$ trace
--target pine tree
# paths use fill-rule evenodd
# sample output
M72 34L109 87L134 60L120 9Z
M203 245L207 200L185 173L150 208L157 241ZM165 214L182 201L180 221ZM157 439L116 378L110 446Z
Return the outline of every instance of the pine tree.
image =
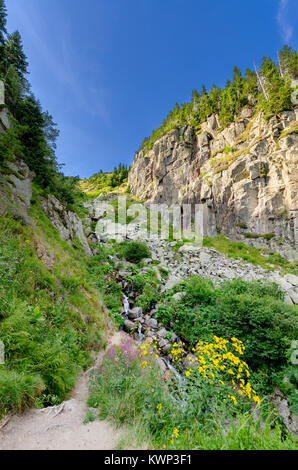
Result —
M270 115L275 115L284 110L291 109L292 106L290 97L292 92L290 80L285 79L281 76L279 68L272 59L264 57L260 71L264 81L264 86L266 90L266 99L264 95L259 98L259 108Z
M5 42L5 40L7 33L6 27L7 21L7 13L6 6L4 0L0 0L0 46L3 46Z
M19 32L15 30L15 32L8 36L8 37L5 49L7 67L6 74L10 65L13 65L18 73L24 85L27 83L25 76L28 74L28 65L27 58L24 52L23 47L22 40Z
M255 65L255 72L247 67L244 76L238 68L234 67L233 79L227 81L225 87L221 89L214 85L209 93L204 84L200 93L193 89L190 103L176 104L174 109L170 111L167 117L159 128L153 131L151 135L145 139L141 147L146 153L152 149L156 140L180 125L190 125L196 130L200 129L203 122L213 113L219 114L219 119L222 126L226 126L233 122L243 107L248 104L255 106L258 105L258 109L265 112L268 116L275 115L284 110L292 109L291 96L292 91L291 81L298 78L298 52L285 45L279 55L279 65L270 59L264 58L262 66L259 71Z
M21 141L24 149L24 161L28 164L29 168L36 173L36 180L42 188L51 187L59 170L55 155L55 141L52 139L55 134L55 126L48 113L43 113L40 103L32 94L20 102L17 107L15 115L19 123L24 127L24 131L21 137Z
M213 113L219 113L221 108L221 105L222 89L215 86L214 84L209 94L210 103L212 110Z
M251 70L248 67L245 72L244 91L248 98L256 98L258 93L258 86L256 73Z
M7 17L6 8L4 0L0 0L0 77L3 78L4 74L4 68L5 48L5 41L7 33L6 27Z
M14 115L17 104L21 98L22 94L22 89L23 89L19 75L15 69L15 68L12 64L7 71L5 82L5 101L13 115Z
M292 79L298 79L298 55L297 51L287 45L286 44L280 52L279 56L279 60L281 71L282 74Z

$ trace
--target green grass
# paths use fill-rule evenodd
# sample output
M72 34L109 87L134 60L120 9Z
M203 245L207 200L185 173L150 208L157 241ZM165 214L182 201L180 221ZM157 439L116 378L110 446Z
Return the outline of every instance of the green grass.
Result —
M115 269L114 263L108 256L116 254L118 245L114 242L110 242L100 249L99 254L88 259L87 264L87 269L89 277L100 293L104 303L108 310L116 325L120 328L122 327L124 320L120 313L123 309L123 295L121 287L113 276L113 273Z
M126 437L119 442L118 449L132 448L183 450L241 450L296 449L295 439L289 436L272 411L264 402L260 409L260 417L256 418L250 409L245 410L240 404L236 407L231 401L225 400L218 401L211 386L199 387L195 381L186 381L187 392L184 396L184 407L181 406L182 397L174 377L167 382L163 380L159 369L148 348L145 356L128 340L119 347L111 347L106 353L99 372L95 373L92 380L88 405L93 408L98 408L100 419L107 419L117 426L126 426Z
M292 134L298 134L298 125L297 121L295 121L291 123L288 129L286 129L282 132L281 133L279 139L285 138L286 137Z
M209 248L213 248L227 256L236 259L242 260L249 263L260 266L265 269L269 270L280 269L282 273L291 273L297 275L298 273L298 268L297 264L290 263L284 258L276 253L251 247L242 242L232 242L223 235L219 235L218 237L211 238L205 237L202 245ZM262 253L268 252L269 256L262 255ZM267 234L264 238L269 238L271 234Z
M147 272L142 274L139 273L133 274L126 279L130 286L132 286L137 295L138 299L135 305L143 308L143 312L151 311L149 310L159 301L160 297L159 288L160 290L160 281L157 280L157 274L155 270L151 270Z
M79 246L75 249L60 239L59 235L42 212L38 202L37 195L31 211L31 216L35 223L35 227L24 226L18 221L7 215L0 217L0 338L5 344L5 364L0 366L0 415L8 411L30 405L34 401L39 406L56 404L65 398L75 383L80 369L88 367L91 363L91 350L97 350L105 345L106 323L106 314L99 291L87 269L88 259ZM53 255L53 267L48 267L37 255L37 249Z
M253 239L262 238L266 240L270 240L276 236L272 233L262 234L253 233L245 232L247 233L243 233L243 236L248 239Z

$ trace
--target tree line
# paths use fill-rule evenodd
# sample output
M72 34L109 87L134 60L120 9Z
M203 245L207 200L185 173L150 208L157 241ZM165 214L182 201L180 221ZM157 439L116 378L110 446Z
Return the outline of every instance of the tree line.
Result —
M7 10L4 0L0 0L0 78L5 84L5 105L9 110L13 127L0 135L0 161L11 160L18 157L25 161L31 170L35 172L35 183L46 193L52 193L65 203L72 205L78 200L79 194L77 187L78 177L68 178L63 175L62 166L58 164L56 156L56 143L59 133L57 126L49 112L43 110L40 102L33 94L28 77L28 61L24 52L21 35L18 31L11 33L7 32Z
M118 187L123 183L127 182L130 167L124 164L120 163L118 166L114 168L113 172L104 173L102 170L89 178L88 181L90 185L95 185L99 189L110 188L114 188Z
M232 80L228 80L224 88L213 85L209 92L203 84L201 91L193 90L191 100L181 105L177 103L159 128L153 131L151 135L143 141L141 148L146 152L152 149L155 142L168 132L182 125L190 125L197 131L201 130L201 125L213 112L218 115L220 124L223 128L234 121L243 107L247 105L254 106L268 117L276 115L282 111L292 109L291 95L293 91L292 80L298 80L298 55L297 51L286 45L280 51L276 62L269 57L263 57L261 67L254 70L247 68L244 74L235 65Z

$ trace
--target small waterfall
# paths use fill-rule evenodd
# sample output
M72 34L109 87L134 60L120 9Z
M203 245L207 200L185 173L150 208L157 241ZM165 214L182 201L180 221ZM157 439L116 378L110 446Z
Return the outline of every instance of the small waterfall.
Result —
M97 234L98 233L94 233L95 236L97 240L100 247L103 247L104 243L102 242L100 238Z
M171 363L169 359L168 358L164 358L164 361L170 371L172 371L176 377L178 381L179 389L182 395L182 399L180 403L181 408L185 408L185 401L184 397L186 392L185 389L185 381L182 375L179 374L179 373ZM177 400L172 396L171 396L173 400L177 402Z
M169 359L167 358L164 359L164 360L169 370L170 370L174 373L178 380L180 386L184 385L184 378L182 377L171 363Z
M139 323L138 330L138 345L140 346L145 336L142 332L142 325L143 324Z
M129 301L127 296L123 293L123 304L125 313L125 317L128 318L128 312L129 314L130 306Z

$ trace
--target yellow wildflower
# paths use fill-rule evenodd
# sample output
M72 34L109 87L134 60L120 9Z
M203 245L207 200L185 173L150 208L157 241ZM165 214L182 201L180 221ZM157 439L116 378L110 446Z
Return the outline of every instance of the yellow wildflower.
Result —
M157 407L157 408L159 415L162 409L162 404L158 404Z

